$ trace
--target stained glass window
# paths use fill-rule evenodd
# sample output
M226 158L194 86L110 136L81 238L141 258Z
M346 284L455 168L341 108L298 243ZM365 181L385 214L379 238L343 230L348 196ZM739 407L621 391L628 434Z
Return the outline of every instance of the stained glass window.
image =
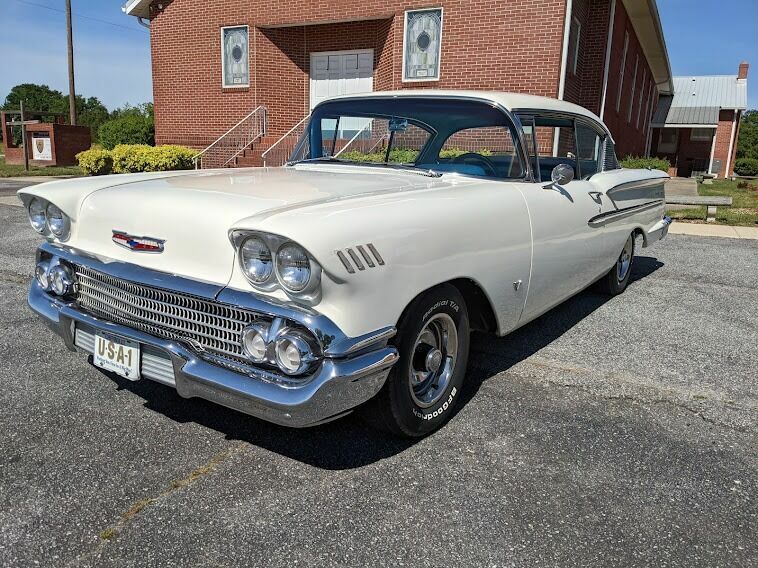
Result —
M222 28L222 51L223 87L245 87L249 85L248 40L248 26Z
M442 8L411 11L406 12L405 29L404 80L438 80L440 75L440 63L442 20Z

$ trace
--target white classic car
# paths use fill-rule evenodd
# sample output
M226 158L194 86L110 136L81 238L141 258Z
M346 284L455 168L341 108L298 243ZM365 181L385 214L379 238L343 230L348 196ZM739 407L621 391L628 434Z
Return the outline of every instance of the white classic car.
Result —
M46 183L19 191L33 228L48 239L37 251L36 277L31 284L28 303L72 349L91 354L94 365L132 380L146 378L172 386L182 397L200 397L285 426L311 426L342 416L360 406L370 420L402 436L423 436L448 421L464 386L471 329L505 335L597 281L610 295L622 292L628 285L637 236L644 247L666 236L670 219L664 215L664 172L619 169L611 136L599 118L582 107L548 98L506 93L411 90L335 98L317 105L288 165L280 168L227 169L108 176Z

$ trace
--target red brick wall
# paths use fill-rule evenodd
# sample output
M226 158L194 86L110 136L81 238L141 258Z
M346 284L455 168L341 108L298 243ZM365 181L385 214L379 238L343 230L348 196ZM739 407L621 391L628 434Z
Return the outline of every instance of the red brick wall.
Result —
M716 144L714 150L714 159L721 159L721 171L718 175L719 178L727 177L733 173L734 163L734 155L730 161L729 171L726 170L727 166L727 159L732 132L732 127L734 122L735 110L721 110L719 114L719 120L716 133ZM733 144L732 149L733 155L736 150Z
M372 48L375 54L374 90L411 88L496 89L557 97L565 4L563 0L467 2L461 0L426 3L398 0L381 3L359 3L349 0L278 1L244 2L240 0L208 0L201 5L187 0L174 0L153 16L151 34L157 143L181 143L199 147L209 143L259 104L267 105L270 115L270 134L282 134L306 114L309 104L309 53L319 51ZM444 8L440 81L402 83L402 55L404 10L440 6ZM220 27L231 25L250 25L250 87L238 89L221 89ZM329 21L363 20L376 17L373 21L286 27L271 27Z
M390 0L385 3L358 3L348 0L273 1L207 0L201 6L189 0L163 2L164 10L154 13L151 30L157 143L180 143L198 147L207 145L259 104L269 109L269 134L275 137L284 133L308 112L310 52L370 48L375 51L374 90L416 88L487 89L521 92L556 97L558 93L566 0L494 0L486 2L466 2L462 0L420 3L406 0ZM636 107L630 126L625 120L635 56L641 54L635 97L639 97L646 63L621 1L617 0L605 119L616 140L618 155L645 153L647 115L636 126ZM573 0L573 12L582 25L577 75L567 70L564 98L600 113L610 0ZM402 79L402 52L405 9L442 6L444 10L440 81L403 83ZM235 89L221 89L220 27L234 25L249 25L250 87ZM631 30L621 113L615 113L615 97L625 29ZM650 115L655 107L643 101ZM347 23L318 24L325 20Z
M616 153L620 159L627 155L644 155L649 119L657 105L658 93L657 88L650 89L652 74L630 21L621 0L617 0L616 4L610 63L604 114L603 119L613 135L616 143ZM621 99L619 111L616 110L616 101L620 83L619 78L622 61L625 33L629 31L629 44L623 73L624 77L621 86ZM647 116L640 118L639 127L636 122L637 107L641 96L644 96L642 110L647 107ZM634 103L631 122L626 119L631 98L633 97ZM637 79L633 94L632 87L636 59L638 60ZM644 76L648 77L644 86L646 93L642 93Z
M26 129L29 152L29 163L34 166L63 166L76 165L76 154L91 147L91 135L90 128L85 126L73 126L65 124L49 123L29 124ZM44 132L50 135L52 160L33 160L33 134L37 132ZM20 165L24 163L23 146L17 147L6 147L5 152L5 161L9 164Z

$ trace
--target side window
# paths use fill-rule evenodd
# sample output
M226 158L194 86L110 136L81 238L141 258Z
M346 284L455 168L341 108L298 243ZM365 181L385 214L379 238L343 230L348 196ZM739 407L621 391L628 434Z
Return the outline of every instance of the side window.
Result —
M605 141L603 170L605 171L619 169L619 164L615 152L615 147L610 137L606 136Z
M577 159L582 179L586 179L600 170L599 158L602 140L601 137L596 130L580 122L576 122Z
M488 126L462 129L449 136L440 149L437 160L437 164L432 168L447 171L453 171L470 175L504 178L522 178L525 172L517 152L513 134L510 128L503 126Z
M559 164L566 164L574 168L575 178L578 174L577 167L577 152L573 118L536 114L528 117L520 117L521 121L524 126L524 135L530 162L534 171L539 173L539 181L550 181L553 168Z

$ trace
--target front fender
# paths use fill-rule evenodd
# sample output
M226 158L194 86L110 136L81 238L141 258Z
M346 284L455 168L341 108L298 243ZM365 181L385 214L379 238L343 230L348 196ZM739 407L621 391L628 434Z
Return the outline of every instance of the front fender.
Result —
M468 278L478 283L490 299L496 314L499 330L504 332L516 327L526 298L531 258L530 222L527 208L517 183L484 181L473 184L421 191L374 196L340 202L315 205L285 212L262 220L255 229L285 236L304 246L322 266L322 297L316 309L328 317L349 335L356 336L381 327L396 325L404 309L419 293L440 283L459 278ZM237 269L229 284L232 288L249 289L248 283ZM359 247L367 253L374 266L370 266ZM351 272L340 257L340 252L352 268ZM369 243L376 250L382 262L372 253ZM285 299L283 292L273 292ZM513 286L519 279L523 285Z

